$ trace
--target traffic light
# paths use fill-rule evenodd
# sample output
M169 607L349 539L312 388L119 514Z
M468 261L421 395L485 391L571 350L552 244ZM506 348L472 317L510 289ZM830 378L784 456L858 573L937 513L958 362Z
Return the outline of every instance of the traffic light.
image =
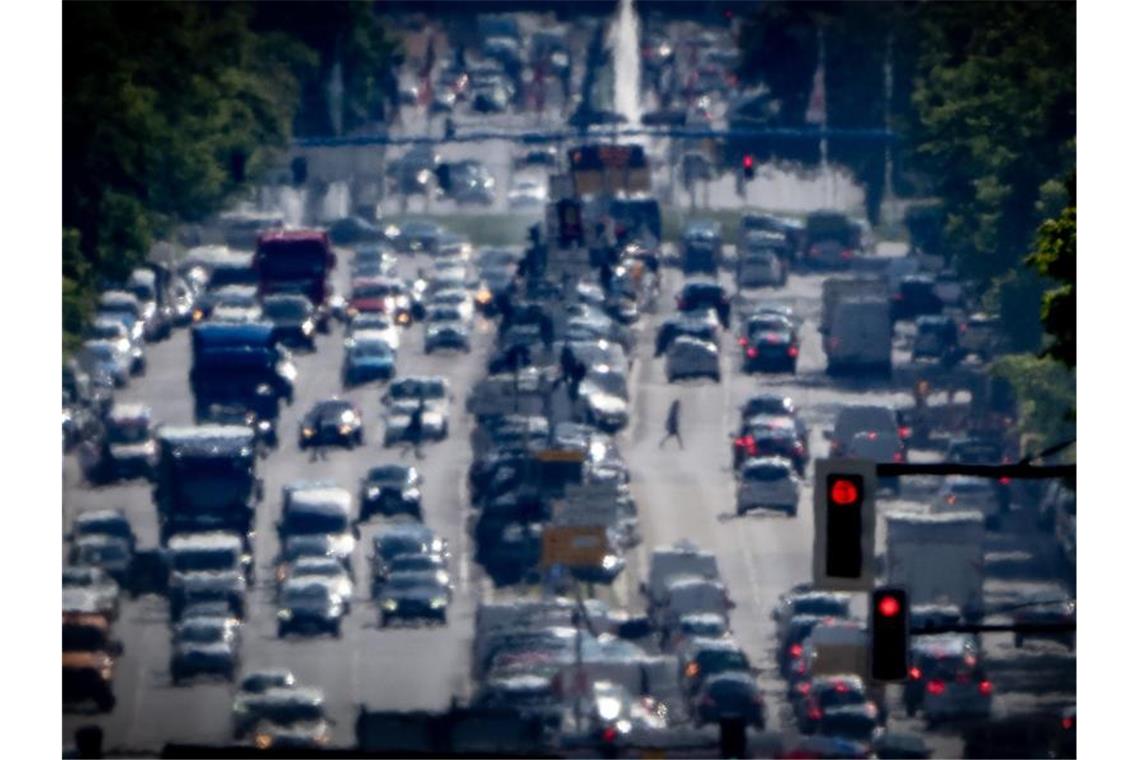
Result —
M877 485L874 463L864 460L842 459L823 459L815 461L815 536L813 566L816 588L840 591L870 591L875 580L873 568L875 516L874 501Z
M908 674L909 636L909 606L907 592L902 587L884 587L875 589L871 596L870 630L871 636L870 670L872 680L883 682L904 682Z
M742 161L742 169L745 179L750 180L754 178L755 174L755 164L753 156L750 154L744 154Z

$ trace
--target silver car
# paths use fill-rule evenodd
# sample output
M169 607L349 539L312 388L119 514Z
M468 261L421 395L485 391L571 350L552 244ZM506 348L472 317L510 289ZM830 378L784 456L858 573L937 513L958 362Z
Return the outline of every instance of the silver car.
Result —
M672 382L681 378L706 376L719 383L721 378L718 347L713 343L682 335L673 340L667 351L665 362L665 373L668 381Z
M759 508L781 509L789 516L796 516L801 484L791 461L778 457L762 457L747 460L740 469L737 487L737 515L744 515L749 509Z

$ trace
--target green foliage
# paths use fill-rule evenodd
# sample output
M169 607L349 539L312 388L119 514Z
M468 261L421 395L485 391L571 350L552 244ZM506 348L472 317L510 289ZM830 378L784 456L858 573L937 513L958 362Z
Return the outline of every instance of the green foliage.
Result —
M1074 173L1069 182L1069 204L1055 217L1044 222L1038 230L1036 249L1026 257L1026 264L1054 282L1055 286L1045 292L1041 304L1040 316L1043 327L1051 337L1044 354L1071 368L1076 367L1076 206Z
M1059 362L1026 354L1009 354L995 361L991 369L993 375L1007 380L1013 387L1018 403L1020 433L1034 437L1048 445L1075 438L1075 418L1076 386L1074 373Z

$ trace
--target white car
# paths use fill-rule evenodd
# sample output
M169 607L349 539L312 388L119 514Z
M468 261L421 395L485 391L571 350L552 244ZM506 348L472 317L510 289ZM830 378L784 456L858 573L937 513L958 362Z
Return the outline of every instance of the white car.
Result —
M510 208L514 209L521 208L541 207L546 202L547 196L547 189L544 183L532 179L520 179L515 182L509 190L507 195Z
M977 511L982 513L987 527L995 527L1001 511L997 490L992 480L972 476L952 475L946 477L938 492L931 511L935 513L966 511Z
M413 412L422 401L425 408L423 416L423 439L428 440L442 440L448 436L451 395L449 383L445 378L436 376L411 376L394 381L381 399L384 406L386 419L384 445L390 446L403 440Z
M579 388L579 398L582 405L585 421L606 432L615 432L625 427L629 421L627 380L623 372L595 367L586 375Z
M719 383L721 378L718 347L713 343L682 335L673 340L667 351L665 361L665 373L669 383L680 378L706 376Z
M466 290L452 289L437 291L432 297L428 305L429 309L436 305L447 305L456 307L463 321L468 322L473 319L475 310L473 297Z
M737 515L744 515L749 509L760 508L782 509L789 516L796 516L801 484L792 462L780 457L761 457L747 460L740 469L737 487Z
M386 314L374 312L368 312L354 316L348 324L346 331L346 346L350 346L355 336L361 332L379 333L389 345L394 353L398 351L400 342L400 331L391 318Z

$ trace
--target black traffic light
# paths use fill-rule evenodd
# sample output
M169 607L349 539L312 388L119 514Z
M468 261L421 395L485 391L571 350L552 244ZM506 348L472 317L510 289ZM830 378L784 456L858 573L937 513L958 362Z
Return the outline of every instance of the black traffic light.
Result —
M908 674L909 638L909 604L906 590L899 587L874 588L871 596L870 653L870 670L872 680L883 682L904 682Z
M832 577L855 579L862 577L864 561L862 547L863 506L865 490L865 484L860 474L837 473L826 476L826 547L825 574Z
M755 175L755 164L754 157L750 154L744 154L742 161L742 169L743 175L746 180L752 180Z

